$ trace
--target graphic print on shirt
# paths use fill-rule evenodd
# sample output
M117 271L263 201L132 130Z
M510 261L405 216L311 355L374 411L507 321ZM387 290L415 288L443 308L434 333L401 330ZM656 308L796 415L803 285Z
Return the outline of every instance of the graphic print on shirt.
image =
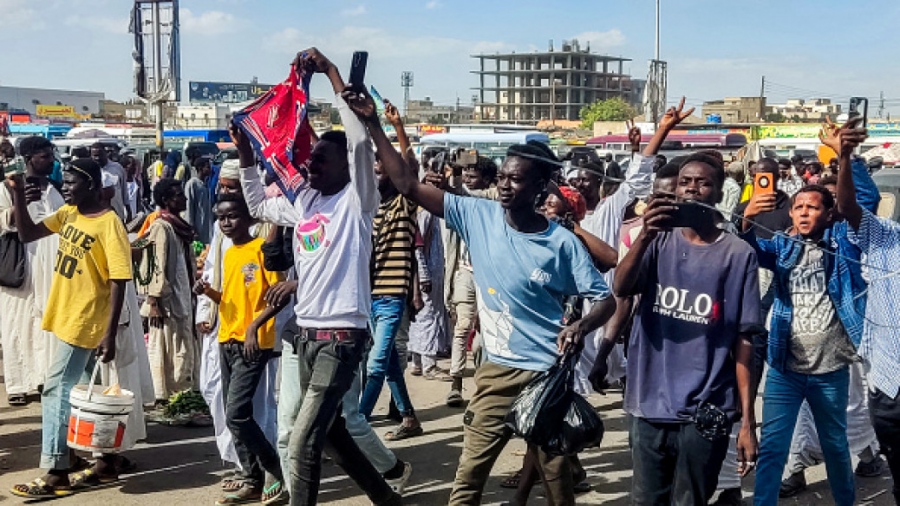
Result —
M689 290L657 284L656 297L652 311L662 316L697 324L709 325L717 321L721 315L721 303L714 300L709 294L701 293L694 293Z
M83 260L92 247L96 239L70 224L65 224L59 235L60 239L54 271L67 279L72 279L76 273L80 275L83 272L79 265Z
M260 268L259 264L253 263L247 263L241 267L241 273L242 271L245 286L248 286L256 281L256 275Z
M824 258L821 251L815 250L807 253L808 259L806 263L801 262L791 271L789 280L793 305L793 319L791 324L794 335L813 335L828 331L830 325L835 317L834 305L828 297Z
M325 225L329 224L330 220L323 215L316 213L310 220L300 223L296 228L296 237L297 241L296 251L303 255L310 256L316 254L322 246L328 247L332 241L327 239Z
M488 288L487 293L494 304L500 307L500 311L491 309L485 302L480 289L476 289L476 301L484 346L491 354L506 358L515 359L520 357L511 350L509 346L510 337L513 331L512 316L508 304L504 302L494 288Z

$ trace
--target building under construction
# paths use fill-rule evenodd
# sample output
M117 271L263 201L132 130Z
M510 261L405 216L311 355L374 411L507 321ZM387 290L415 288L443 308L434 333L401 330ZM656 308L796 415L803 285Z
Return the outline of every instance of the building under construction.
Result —
M620 97L635 105L641 102L642 81L636 82L624 72L623 65L631 59L591 53L589 45L583 50L577 40L563 42L562 51L554 51L552 40L548 52L473 55L479 62L479 69L472 72L479 76L479 100L476 106L476 113L481 121L519 123L535 123L542 120L578 120L581 108L598 100Z

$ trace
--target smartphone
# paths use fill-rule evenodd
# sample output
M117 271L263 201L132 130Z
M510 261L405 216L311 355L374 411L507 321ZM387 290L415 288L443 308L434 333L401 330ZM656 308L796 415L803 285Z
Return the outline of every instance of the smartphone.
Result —
M354 87L360 88L364 86L365 76L368 56L368 52L364 51L357 51L353 54L349 80L350 84Z
M40 178L35 176L30 176L25 178L26 185L40 186L40 182L41 182Z
M374 86L370 86L370 93L375 103L377 111L379 115L383 114L386 108L385 103L380 93L376 90Z
M447 151L442 151L439 153L430 160L429 170L433 171L431 172L442 174L444 171L444 166L446 165Z
M679 202L675 204L676 209L672 216L672 228L685 227L690 227L707 220L710 210L694 202L689 201L687 202Z
M772 174L763 172L755 174L754 179L754 195L761 195L775 192L775 187L773 183L773 179Z
M850 97L848 117L851 119L857 117L862 117L862 127L867 128L868 102L868 98L862 97Z

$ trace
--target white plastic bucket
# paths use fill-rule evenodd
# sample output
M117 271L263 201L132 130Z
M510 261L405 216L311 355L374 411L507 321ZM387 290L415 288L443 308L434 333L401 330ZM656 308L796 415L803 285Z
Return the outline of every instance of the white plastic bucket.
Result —
M81 384L74 386L70 394L71 411L68 425L67 443L69 447L90 452L115 453L121 446L127 419L133 407L134 395L130 391L122 390L122 395L103 395L103 387L94 385L100 364L98 360L88 385Z

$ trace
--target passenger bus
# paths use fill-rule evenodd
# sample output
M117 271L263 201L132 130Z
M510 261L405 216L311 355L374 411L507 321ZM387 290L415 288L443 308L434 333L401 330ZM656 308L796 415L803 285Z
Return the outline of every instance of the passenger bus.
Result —
M432 147L436 147L474 149L478 151L480 156L484 156L493 159L499 166L506 156L506 152L509 147L516 144L522 144L533 140L549 145L550 139L546 133L535 131L524 131L522 132L494 133L483 133L467 132L434 134L421 137L420 142L420 150L415 154L420 155L422 150Z

